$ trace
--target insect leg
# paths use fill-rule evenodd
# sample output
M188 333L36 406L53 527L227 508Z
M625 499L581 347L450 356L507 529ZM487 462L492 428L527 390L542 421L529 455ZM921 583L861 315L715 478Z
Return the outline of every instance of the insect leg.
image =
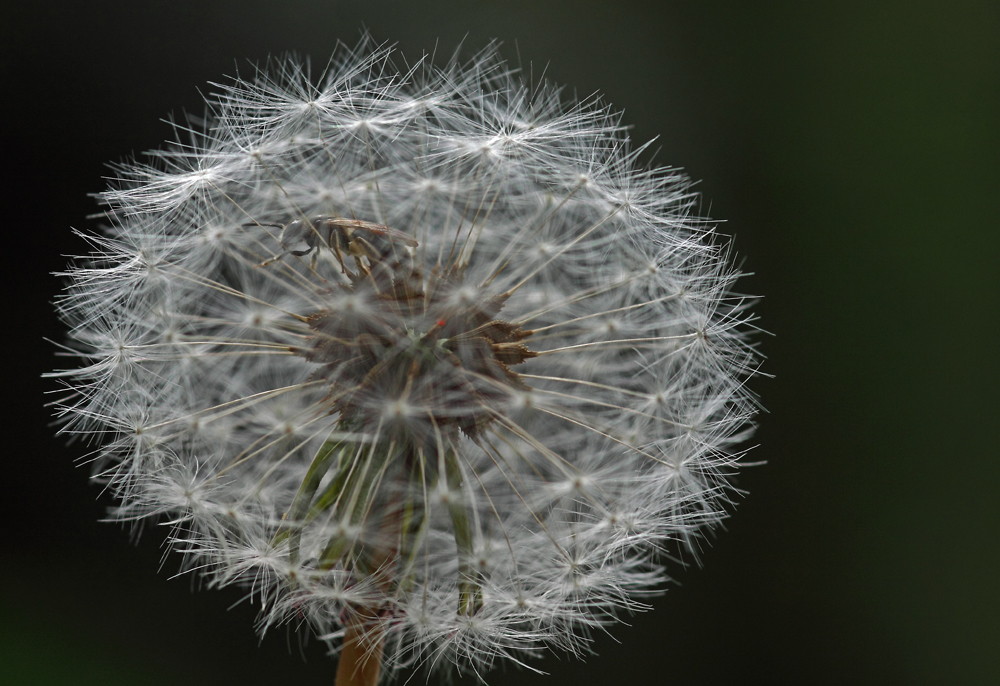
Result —
M342 269L342 274L347 274L346 266L344 261L344 257L339 244L339 241L335 240L331 242L331 248L336 258Z

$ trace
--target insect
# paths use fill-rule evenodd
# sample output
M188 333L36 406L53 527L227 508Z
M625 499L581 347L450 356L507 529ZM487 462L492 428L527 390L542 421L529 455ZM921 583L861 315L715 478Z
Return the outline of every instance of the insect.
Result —
M320 250L324 247L331 249L344 274L348 272L345 262L345 255L353 256L360 274L368 274L372 266L391 257L402 263L412 262L413 250L419 243L410 236L380 224L354 219L323 215L308 217L303 217L286 224L247 223L242 226L268 226L282 229L280 240L283 252L263 262L259 266L265 266L279 259L286 254L303 256L311 253L311 268L315 269L317 258ZM293 249L293 246L303 245L305 249ZM361 258L367 258L367 267Z

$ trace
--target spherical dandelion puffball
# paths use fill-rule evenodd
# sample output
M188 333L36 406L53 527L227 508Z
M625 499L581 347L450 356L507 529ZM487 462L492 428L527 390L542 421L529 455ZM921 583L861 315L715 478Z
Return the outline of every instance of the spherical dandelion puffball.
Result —
M262 606L260 630L285 621L306 623L336 651L354 631L389 667L445 663L481 670L503 658L520 659L544 646L580 652L590 628L611 622L666 580L662 551L696 546L700 533L724 516L728 486L756 408L744 384L759 362L747 340L747 301L729 292L737 276L711 222L692 214L698 197L676 170L642 168L617 115L596 100L568 101L556 86L525 81L489 48L469 59L397 68L391 52L368 42L340 50L320 75L296 59L281 60L221 87L208 101L208 117L176 126L177 140L146 163L121 164L112 187L101 195L109 225L67 275L71 281L58 304L82 367L56 373L66 388L58 407L66 431L94 437L96 475L117 497L120 520L159 519L173 524L170 542L188 566L218 585L242 584Z

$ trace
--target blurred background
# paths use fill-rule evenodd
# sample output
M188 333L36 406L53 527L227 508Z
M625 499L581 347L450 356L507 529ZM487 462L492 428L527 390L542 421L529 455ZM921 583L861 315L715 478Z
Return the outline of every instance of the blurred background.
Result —
M753 380L765 406L751 458L768 464L744 470L737 485L748 493L702 555L702 568L674 569L676 581L648 612L593 638L594 654L584 662L551 656L533 663L550 677L510 668L489 674L489 684L1000 684L1000 461L998 457L1000 268L1000 5L989 0L838 2L455 1L226 0L211 2L54 2L8 6L0 23L4 296L3 430L7 440L0 479L0 682L7 684L332 684L335 665L315 642L304 646L280 629L260 642L253 631L254 608L240 602L240 591L199 590L191 576L174 578L178 560L161 560L163 532L148 528L135 546L121 526L98 523L109 502L73 462L84 450L53 436L40 374L58 365L49 342L63 337L51 308L65 256L87 249L69 227L93 229L91 193L104 189L105 163L157 147L171 134L162 117L201 110L200 92L253 61L294 50L322 65L339 39L354 44L365 25L379 41L395 42L410 60L435 49L447 55L462 41L470 52L498 38L509 61L541 72L583 97L600 90L642 142L658 136L656 163L682 166L700 184L704 213L723 221L747 272L741 290L765 296L756 308L769 335L760 340L770 378Z

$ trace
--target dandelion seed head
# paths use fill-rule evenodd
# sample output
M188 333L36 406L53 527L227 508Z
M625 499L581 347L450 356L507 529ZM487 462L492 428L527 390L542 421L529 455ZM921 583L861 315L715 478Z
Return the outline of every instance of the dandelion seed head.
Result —
M577 653L587 646L587 632L633 610L669 576L663 552L696 545L724 513L757 405L745 382L757 370L747 299L731 293L736 277L726 243L692 209L698 200L680 171L643 167L617 115L597 100L568 101L556 85L525 81L490 47L469 58L397 68L391 50L365 41L353 48L341 47L321 75L294 59L272 61L249 77L217 86L205 118L175 125L178 139L145 162L121 163L112 186L100 195L109 226L87 239L94 250L66 271L70 283L58 304L80 366L53 373L65 390L56 408L65 432L91 438L95 476L119 499L114 514L125 522L155 517L174 526L169 543L189 568L218 586L241 585L263 604L258 628L303 621L336 652L350 636L382 654L386 668L453 665L480 673L502 660L520 661L545 647Z

